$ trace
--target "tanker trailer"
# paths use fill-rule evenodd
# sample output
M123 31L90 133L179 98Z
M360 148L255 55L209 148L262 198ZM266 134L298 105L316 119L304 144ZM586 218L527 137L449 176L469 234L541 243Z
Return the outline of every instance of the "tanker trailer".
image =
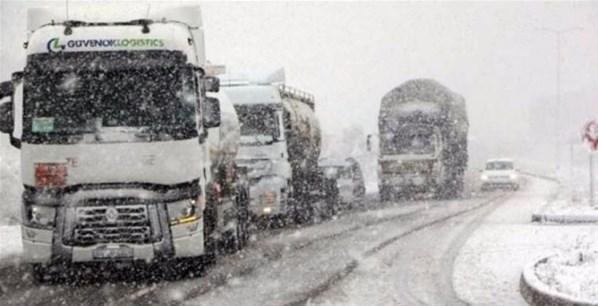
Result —
M468 162L467 142L468 123L464 98L435 81L428 79L409 80L389 92L382 98L378 121L379 133L378 183L381 200L388 200L394 197L410 197L418 193L431 193L440 198L452 198L458 196L463 189L464 172Z

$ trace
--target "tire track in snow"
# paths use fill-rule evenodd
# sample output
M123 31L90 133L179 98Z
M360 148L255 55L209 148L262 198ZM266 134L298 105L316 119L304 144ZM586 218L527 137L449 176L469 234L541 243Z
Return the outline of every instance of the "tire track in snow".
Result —
M390 245L405 237L430 227L477 210L492 204L498 205L506 200L512 193L495 196L477 205L471 207L419 225L399 234L385 240L373 247L363 253L363 260L375 255ZM315 287L299 295L299 297L283 305L292 306L305 305L311 300L319 296L330 289L340 281L344 279L354 271L359 265L360 260L354 259L349 262L341 269L334 273L322 283ZM456 299L460 301L453 290L452 294Z
M316 243L346 236L356 231L379 225L384 223L408 218L424 211L444 205L442 201L426 207L418 208L408 212L403 212L398 214L382 217L349 227L337 232L306 241L301 241L290 245L276 245L268 253L264 253L263 257L269 259L263 261L257 265L250 265L242 268L232 273L223 273L210 277L209 283L204 286L199 286L186 292L183 300L193 299L198 297L227 284L230 278L248 275L253 272L258 268L266 264L269 264L280 259L285 251L290 252L302 250ZM154 301L164 302L156 295L164 287L156 286L150 290L144 288L125 297L117 302L118 305L121 302L150 303ZM345 216L354 216L352 214Z

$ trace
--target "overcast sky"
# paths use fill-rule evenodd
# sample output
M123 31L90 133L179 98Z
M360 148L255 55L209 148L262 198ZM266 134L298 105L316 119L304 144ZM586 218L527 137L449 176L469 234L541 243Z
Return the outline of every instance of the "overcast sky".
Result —
M492 143L495 148L525 140L525 121L534 102L553 99L555 93L556 51L554 34L537 30L543 27L557 28L583 27L581 31L572 32L564 36L562 47L562 91L594 98L598 81L598 4L574 2L544 3L539 2L523 3L401 3L369 2L266 2L202 2L208 60L231 67L285 67L289 84L316 94L317 110L324 130L328 133L336 133L350 125L361 125L366 132L375 132L379 100L390 89L411 78L434 78L466 98L474 141ZM0 0L0 79L8 79L11 72L22 68L24 57L22 46L25 36L26 7L41 5L39 1L14 1ZM64 5L64 1L50 2L53 7Z

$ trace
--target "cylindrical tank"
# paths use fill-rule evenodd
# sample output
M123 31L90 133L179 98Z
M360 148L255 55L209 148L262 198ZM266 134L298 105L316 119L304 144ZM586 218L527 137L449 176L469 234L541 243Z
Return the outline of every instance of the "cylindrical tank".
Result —
M214 96L220 101L221 123L219 127L210 129L208 136L208 147L210 154L212 165L216 167L223 164L228 164L232 165L236 157L240 143L240 125L238 117L231 100L224 91L221 91Z
M313 96L295 90L291 92L288 87L281 87L281 96L285 113L287 125L287 138L289 155L291 163L293 167L316 167L321 149L321 132L318 120L314 111L314 101Z

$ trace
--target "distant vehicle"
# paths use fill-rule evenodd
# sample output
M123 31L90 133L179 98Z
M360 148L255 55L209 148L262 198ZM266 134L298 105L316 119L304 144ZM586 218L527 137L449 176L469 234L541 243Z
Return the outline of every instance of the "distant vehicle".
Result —
M388 200L394 197L409 197L416 193L431 193L440 198L453 198L459 195L463 189L464 172L467 166L468 157L467 146L468 121L464 98L434 80L426 79L410 80L391 90L382 98L378 121L379 135L378 182L381 201Z
M518 190L520 185L518 172L514 166L514 162L510 159L491 159L486 162L486 165L484 171L483 169L480 177L482 184L481 189L484 191L495 189L502 189L507 188L515 190Z
M348 158L344 160L322 159L319 164L326 178L334 180L336 185L336 189L338 192L337 201L341 206L349 208L354 204L362 202L365 194L365 185L363 175L359 163L353 158Z

